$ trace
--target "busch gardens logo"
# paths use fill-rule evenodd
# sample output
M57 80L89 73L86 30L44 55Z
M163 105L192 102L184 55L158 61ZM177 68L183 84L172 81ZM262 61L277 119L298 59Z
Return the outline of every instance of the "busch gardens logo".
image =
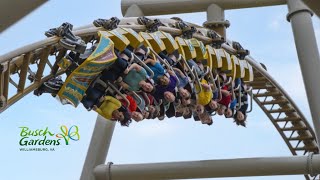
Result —
M18 127L21 129L20 134L21 138L19 142L20 146L26 147L30 148L24 148L20 149L20 151L48 151L48 149L46 148L31 148L30 147L43 146L41 147L50 146L59 146L64 144L69 146L70 140L76 141L80 140L80 137L79 130L78 126L74 125L69 128L66 127L68 126L62 125L60 128L60 132L58 133L53 133L53 131L50 131L48 127L47 127L43 129L37 129L33 130L27 127ZM55 148L50 148L51 152Z

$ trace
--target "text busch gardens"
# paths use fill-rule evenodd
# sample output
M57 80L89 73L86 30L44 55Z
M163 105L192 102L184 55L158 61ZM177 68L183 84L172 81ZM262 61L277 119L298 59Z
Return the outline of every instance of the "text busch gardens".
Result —
M80 140L80 137L79 130L78 126L74 125L69 128L66 127L68 126L62 125L60 128L60 132L58 133L53 133L48 127L41 129L31 129L28 127L18 127L21 129L20 136L21 138L19 142L20 146L58 146L64 144L69 145L69 141L71 140L76 141Z

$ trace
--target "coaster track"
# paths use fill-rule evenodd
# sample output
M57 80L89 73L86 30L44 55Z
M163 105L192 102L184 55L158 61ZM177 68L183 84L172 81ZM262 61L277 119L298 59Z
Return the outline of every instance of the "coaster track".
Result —
M248 83L253 89L253 98L257 104L265 113L277 130L287 145L293 155L304 155L310 152L318 153L319 151L314 132L307 120L298 107L284 90L259 63L249 56L245 58L252 66L254 70L254 81ZM0 56L0 101L1 113L28 94L38 88L42 83L51 78L50 71L55 60L55 55L60 51L66 51L58 43L59 37L52 37L23 47L16 50ZM104 30L101 28L97 28L91 25L87 25L74 30L74 34L81 37L87 43L91 40L97 37L96 34L98 30ZM140 25L136 22L136 18L126 18L121 20L119 27L123 27L130 28L138 32L146 30L145 26ZM181 30L171 27L175 20L167 19L160 19L164 26L160 26L159 30L175 35L181 35ZM202 31L206 31L205 28L193 24L189 24L197 27L198 31L193 37L207 44L213 40L203 35ZM221 46L230 54L235 54L236 51L229 45L229 41ZM306 179L316 179L316 177L312 177L305 175ZM63 74L63 71L59 71L58 74ZM28 84L28 79L33 81Z

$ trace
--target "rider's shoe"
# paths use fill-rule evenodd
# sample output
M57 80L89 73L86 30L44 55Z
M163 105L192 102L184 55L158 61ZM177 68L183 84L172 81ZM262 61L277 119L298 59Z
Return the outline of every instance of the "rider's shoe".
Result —
M207 32L207 36L212 39L212 45L213 47L218 49L221 48L221 45L226 42L225 41L224 37L220 36L214 31L211 30Z
M151 20L143 16L141 18L140 16L137 20L138 24L142 25L146 25L148 21L149 21Z
M40 88L36 89L35 89L33 93L34 95L39 96L43 94L43 90Z
M237 50L237 54L238 58L240 58L242 61L245 57L246 56L250 54L250 51L246 49L244 49L240 43L235 41L234 42L233 40L232 47Z
M143 16L141 17L140 17L137 19L138 23L138 24L143 25L145 25L147 30L147 31L152 32L154 32L158 30L159 26L163 25L159 19L154 19L154 20L147 18Z
M187 25L184 21L179 21L175 23L176 27L176 28L180 29L182 32L183 37L188 39L192 38L193 34L197 31L195 27Z
M107 30L112 30L117 28L119 23L120 23L120 21L117 17L113 17L109 19L98 19L94 20L93 24L97 27L102 27Z
M49 30L45 32L45 35L48 37L56 36L57 34L57 28L51 28L53 29L49 29Z
M40 87L35 90L34 91L34 95L39 96L43 94L44 93L50 93L54 96L58 93L63 84L63 81L62 81L60 76L53 78L43 83Z

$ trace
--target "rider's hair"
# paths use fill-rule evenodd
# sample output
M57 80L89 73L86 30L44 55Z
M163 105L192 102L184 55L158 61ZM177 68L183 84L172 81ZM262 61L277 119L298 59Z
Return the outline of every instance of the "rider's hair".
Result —
M129 127L130 123L132 122L131 117L131 115L129 111L127 110L128 111L124 111L122 112L124 116L124 120L120 121L119 121L121 125L121 126L125 126Z
M241 121L237 119L237 115L238 111L237 110L233 117L234 121L236 124L236 125L240 126L238 125L245 127L246 127L246 121L247 115L244 115L244 119Z

